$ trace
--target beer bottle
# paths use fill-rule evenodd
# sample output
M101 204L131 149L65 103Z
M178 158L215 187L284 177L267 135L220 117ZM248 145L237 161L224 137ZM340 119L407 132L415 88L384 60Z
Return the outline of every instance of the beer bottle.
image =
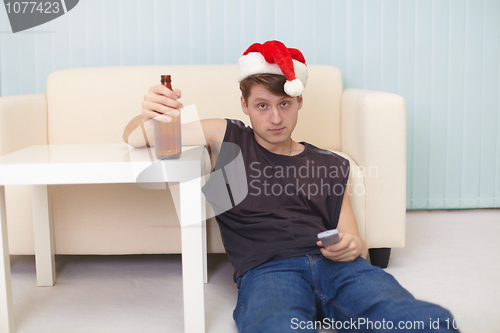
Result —
M155 151L157 159L175 159L180 157L182 149L181 138L181 126L180 113L179 116L169 116L173 119L169 122L165 122L154 119L155 147ZM172 90L171 83L171 75L161 75L161 84Z

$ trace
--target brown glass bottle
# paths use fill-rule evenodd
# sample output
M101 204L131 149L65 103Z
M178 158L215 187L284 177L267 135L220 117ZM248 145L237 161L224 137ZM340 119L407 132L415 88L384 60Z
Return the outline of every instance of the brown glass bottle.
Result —
M179 116L169 116L172 118L171 122L164 122L155 119L154 123L155 143L155 151L157 159L175 159L180 157L182 151L181 136L181 126L180 113ZM172 90L171 83L171 75L161 75L161 84Z

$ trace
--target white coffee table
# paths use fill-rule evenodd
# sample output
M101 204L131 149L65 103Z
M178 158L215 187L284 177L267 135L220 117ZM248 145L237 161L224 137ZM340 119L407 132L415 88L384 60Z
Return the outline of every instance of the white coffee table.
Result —
M141 148L135 149L123 143L119 144L49 145L35 145L0 157L0 332L14 333L13 307L12 298L10 264L6 218L4 185L32 185L37 286L53 286L56 281L54 247L48 185L65 184L98 184L135 183L139 174L148 168L147 177L140 178L153 184L165 186L165 182L179 182L179 200L178 211L181 228L184 311L184 322L185 332L205 332L204 297L204 285L207 281L206 267L205 199L201 192L204 181L203 174L207 169L206 149L202 147L183 147L181 159L157 161L152 148ZM149 172L153 168L157 171Z

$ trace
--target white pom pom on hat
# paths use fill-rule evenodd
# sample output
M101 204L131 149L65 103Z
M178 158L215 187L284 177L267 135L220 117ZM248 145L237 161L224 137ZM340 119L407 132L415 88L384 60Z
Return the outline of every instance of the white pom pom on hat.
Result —
M267 73L284 75L287 80L284 86L285 93L290 96L298 96L302 94L306 85L308 76L308 72L304 57L298 49L288 48L281 42L274 40L265 42L264 44L256 43L250 46L243 54L238 61L239 65L238 82L240 82L248 76L256 74L263 74Z
M284 87L285 92L290 96L298 96L302 94L304 90L304 85L300 79L295 79L291 81L286 81Z

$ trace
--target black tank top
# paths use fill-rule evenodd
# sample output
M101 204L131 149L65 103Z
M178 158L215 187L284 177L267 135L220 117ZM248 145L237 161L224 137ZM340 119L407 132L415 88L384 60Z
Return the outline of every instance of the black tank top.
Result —
M318 232L337 227L343 197L349 174L349 161L335 153L301 142L306 148L299 155L287 156L273 153L263 147L255 140L253 130L240 121L227 119L227 128L218 158L209 180L203 188L203 192L214 210L226 252L235 270L234 280L249 270L267 261L281 259L308 254L320 254L320 249L316 244Z

